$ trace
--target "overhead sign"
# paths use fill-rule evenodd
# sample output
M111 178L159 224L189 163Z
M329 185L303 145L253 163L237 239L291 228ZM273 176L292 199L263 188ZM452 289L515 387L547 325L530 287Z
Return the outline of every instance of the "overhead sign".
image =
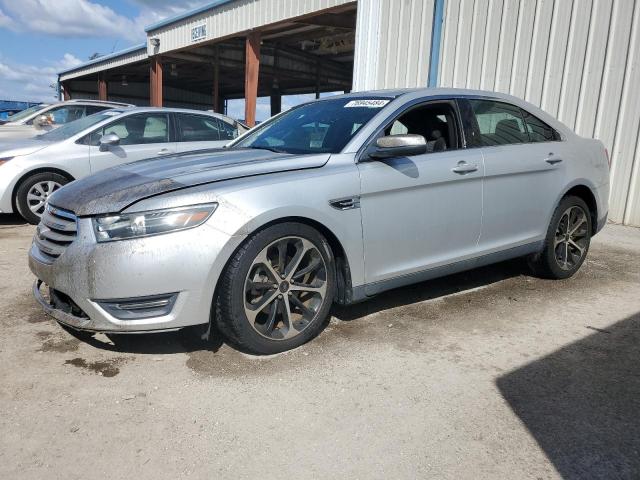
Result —
M202 24L191 28L191 41L194 42L199 41L203 39L207 36L206 24Z

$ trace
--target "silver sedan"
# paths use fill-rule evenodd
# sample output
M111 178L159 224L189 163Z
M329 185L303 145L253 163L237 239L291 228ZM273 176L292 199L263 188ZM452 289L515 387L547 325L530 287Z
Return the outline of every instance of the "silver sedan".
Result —
M574 274L586 258L591 237L603 227L608 211L609 171L607 154L601 142L580 137L539 108L511 96L490 92L444 89L422 89L355 93L309 103L280 114L236 140L227 149L143 161L114 168L61 188L50 198L29 254L30 268L37 278L33 292L45 310L61 322L75 329L118 333L171 330L210 322L231 344L251 353L268 354L295 348L320 333L333 303L346 304L361 301L386 290L510 258L526 256L536 274L561 280Z

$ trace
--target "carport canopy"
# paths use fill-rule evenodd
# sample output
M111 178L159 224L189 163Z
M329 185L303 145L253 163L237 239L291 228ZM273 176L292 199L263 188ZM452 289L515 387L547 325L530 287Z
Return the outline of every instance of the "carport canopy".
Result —
M139 105L176 106L224 111L225 100L245 98L245 122L254 125L257 97L271 97L271 115L280 112L282 95L344 91L350 91L352 82L356 19L356 1L324 0L274 3L267 0L219 0L204 7L147 28L147 43L97 59L59 74L65 98L99 98L104 100L125 101Z

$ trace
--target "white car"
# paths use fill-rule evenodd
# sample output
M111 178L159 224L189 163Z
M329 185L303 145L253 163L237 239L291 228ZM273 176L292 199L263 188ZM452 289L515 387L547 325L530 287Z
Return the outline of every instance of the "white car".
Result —
M152 157L170 155L183 152L223 147L246 130L245 126L230 118L216 113L193 110L144 107L134 107L107 110L80 119L32 139L18 141L13 144L0 144L0 213L18 212L23 218L31 223L38 223L48 197L56 190L67 183L112 166Z
M100 101L96 100L69 100L69 101L41 104L33 106L7 118L0 126L0 147L7 141L28 138L47 132L73 121L99 112L107 109L127 107L133 106L124 103Z

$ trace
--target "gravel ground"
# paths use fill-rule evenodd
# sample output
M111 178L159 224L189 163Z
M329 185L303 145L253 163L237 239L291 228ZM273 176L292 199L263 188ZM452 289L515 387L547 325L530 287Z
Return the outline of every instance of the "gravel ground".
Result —
M0 479L319 478L371 479L432 478L457 479L640 478L640 230L610 225L594 239L588 261L575 277L562 283L531 278L518 260L389 292L363 304L335 310L330 324L316 340L294 351L266 358L248 357L219 342L201 342L192 331L150 335L77 338L43 315L31 296L32 277L25 262L33 227L20 224L14 217L0 216L0 447Z

